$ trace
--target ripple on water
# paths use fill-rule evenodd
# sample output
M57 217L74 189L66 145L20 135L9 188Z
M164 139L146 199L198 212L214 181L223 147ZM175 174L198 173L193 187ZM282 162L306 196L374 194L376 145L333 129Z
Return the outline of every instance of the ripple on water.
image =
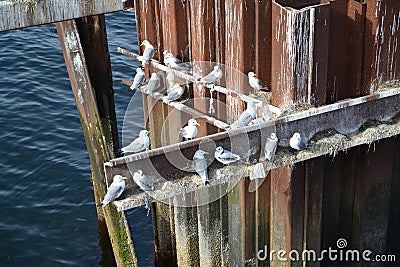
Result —
M102 252L99 245L97 218L92 185L90 181L90 165L81 128L60 45L54 24L20 30L0 33L0 104L2 108L0 118L0 169L1 173L0 184L0 262L6 266L30 266L34 263L38 266L99 266L102 262ZM126 108L133 94L120 80L125 77L132 78L138 62L116 53L116 47L121 46L131 50L137 50L133 12L122 12L106 15L111 61L113 70L116 110L120 136ZM146 210L139 209L128 213L141 266L148 266L154 264L151 217L146 217ZM132 137L143 127L141 97L135 99L138 110L132 116Z

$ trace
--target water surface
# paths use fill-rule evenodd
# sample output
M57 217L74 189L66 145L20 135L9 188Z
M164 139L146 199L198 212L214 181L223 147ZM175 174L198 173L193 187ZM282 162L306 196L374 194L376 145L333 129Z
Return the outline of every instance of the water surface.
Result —
M55 26L51 24L16 31L0 32L0 174L0 266L113 266L114 264L100 247L100 240L92 185L90 179L90 164L82 131ZM137 44L134 12L118 12L106 16L109 43L113 72L117 118L120 132L126 108L133 94L120 81L122 77L133 77L137 63L133 60L116 53L116 46L122 46L130 50L137 50ZM146 210L142 208L127 212L141 266L153 265L151 217L146 217ZM138 112L132 116L134 126L139 131L143 126L143 118L140 97L136 97Z

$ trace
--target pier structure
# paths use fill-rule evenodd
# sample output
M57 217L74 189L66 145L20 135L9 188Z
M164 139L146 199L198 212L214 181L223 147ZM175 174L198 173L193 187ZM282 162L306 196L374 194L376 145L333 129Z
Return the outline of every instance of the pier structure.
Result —
M298 266L303 262L282 262L276 258L261 261L256 254L267 246L269 251L314 250L318 253L330 246L335 248L337 240L345 238L348 248L393 252L399 245L390 237L399 235L393 227L398 219L395 210L398 173L398 117L399 110L397 81L400 72L396 65L398 54L395 41L398 37L397 20L400 9L396 1L237 1L135 1L138 41L149 40L156 48L154 59L146 69L150 73L156 71L172 73L188 82L194 106L162 102L159 94L148 94L144 91L144 106L156 108L144 116L152 133L152 150L112 160L105 165L107 178L121 172L128 176L138 169L144 169L156 181L155 190L144 192L132 181L122 199L114 203L122 210L142 205L149 197L154 200L152 212L157 266ZM209 166L210 185L202 186L194 174L177 167L171 159L182 154L188 159L207 142L229 147L236 143L249 144L255 148L251 165L222 166L215 161ZM254 71L269 88L264 94L274 119L227 132L224 125L233 123L254 97L245 76L250 71ZM194 64L206 61L225 66L225 75L217 86L204 86L201 90L196 80L198 69L193 70L193 77L162 65L163 50L168 50L182 60ZM265 138L273 128L281 140L271 171L254 193L248 190L256 163L261 162L266 169L271 168L269 162L262 160ZM157 140L162 140L162 127L169 126L169 136L176 136L176 130L187 122L189 118L196 118L201 124L198 138L182 143L171 140L168 146L161 147ZM309 142L309 150L295 153L287 149L289 137L296 131L301 132ZM223 105L215 104L215 114L210 113L208 98L214 98ZM138 58L125 46L118 51L133 58ZM329 264L329 259L319 262L307 262L306 266ZM212 198L216 192L224 192L219 199ZM123 79L125 85L132 85L131 79ZM242 171L244 175L238 180L235 174ZM174 117L173 126L168 118L172 113ZM170 111L179 109L179 115ZM233 70L243 73L237 76ZM247 152L237 150L243 156ZM230 187L232 180L238 183Z
M96 203L100 203L114 174L128 176L127 188L119 199L105 208L98 207L99 220L106 224L118 266L136 266L137 262L125 210L138 207L151 200L157 266L303 266L303 261L282 261L277 257L262 260L259 251L296 251L313 250L318 254L329 247L372 251L376 254L396 254L400 246L399 218L400 138L400 92L397 42L400 24L400 2L393 0L335 0L272 0L250 1L241 0L185 1L177 0L93 1L0 1L0 31L56 22L58 31L90 158ZM155 46L155 57L145 69L148 76L153 71L172 73L185 83L188 96L193 98L193 104L162 101L160 93L148 94L143 89L143 102L147 128L151 131L151 150L122 157L118 154L120 144L116 124L110 62L103 14L135 7L139 43L146 39ZM221 145L229 149L233 144L248 162L224 166L214 161L208 168L210 185L201 184L197 175L171 163L170 159L183 156L190 160L197 148ZM238 129L228 129L252 100L262 100L272 115L269 120L257 119L254 124ZM203 62L213 62L224 67L224 76L218 86L198 84L196 78L208 69ZM189 73L171 69L162 63L162 52L166 49L184 61L201 66ZM196 118L200 124L198 138L184 142L177 138L177 130L191 118ZM265 138L273 130L281 140L273 163L262 158ZM133 171L141 169L150 177L157 177L154 191L142 191L132 180ZM292 152L288 147L288 141L294 132L300 132L308 142L308 150ZM246 74L253 70L269 89L254 95L247 83ZM249 180L260 162L269 172L255 192L247 190L254 180ZM122 44L118 51L134 59L138 56L129 51L131 44ZM327 257L320 261L305 262L307 266L332 265ZM209 99L215 99L215 111L211 112ZM131 86L131 76L121 82Z

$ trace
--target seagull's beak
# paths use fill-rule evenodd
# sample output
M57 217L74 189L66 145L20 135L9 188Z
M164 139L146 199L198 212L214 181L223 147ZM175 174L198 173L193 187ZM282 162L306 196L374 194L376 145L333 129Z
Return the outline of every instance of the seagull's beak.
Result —
M196 122L195 125L200 126L200 124Z
M123 177L124 180L127 180L127 177Z
M140 45L141 46L145 45L144 44L143 41Z
M205 151L204 150L204 154L208 155L209 153Z

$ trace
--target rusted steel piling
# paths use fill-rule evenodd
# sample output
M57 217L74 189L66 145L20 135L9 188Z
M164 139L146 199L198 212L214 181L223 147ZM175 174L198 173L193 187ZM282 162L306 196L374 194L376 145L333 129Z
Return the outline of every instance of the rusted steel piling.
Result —
M196 64L202 61L213 61L224 65L224 76L220 82L223 88L234 89L244 95L250 94L246 73L254 70L272 92L272 104L285 110L292 104L318 107L350 97L356 97L374 92L385 81L399 78L396 65L397 51L393 46L398 39L397 26L394 22L399 10L398 4L390 1L384 2L346 0L328 1L287 1L283 0L250 2L246 1L174 1L170 2L149 0L142 3L149 9L137 8L137 21L141 39L153 39L160 50L168 49L180 58ZM389 226L383 229L377 243L373 245L369 236L372 230L367 214L371 212L368 207L372 205L363 195L374 191L391 190L390 182L398 172L378 173L360 171L369 168L362 165L363 158L376 161L375 169L391 169L399 164L393 161L394 149L384 155L379 153L385 149L385 143L395 142L391 139L377 145L377 154L363 148L353 148L346 154L340 154L336 157L324 156L272 170L263 184L253 194L247 191L249 178L242 178L235 187L217 201L212 201L212 191L223 189L223 184L214 185L207 189L198 189L203 199L211 199L209 204L192 207L174 207L168 203L170 218L163 226L154 224L156 244L157 263L163 260L181 266L191 265L210 266L269 266L301 266L301 262L282 262L275 257L271 263L257 259L257 253L266 246L272 250L313 249L318 253L326 246L333 245L343 235L352 245L362 248L367 245L382 248L388 230L396 217L389 212L389 205L394 196L382 195L379 199L379 222ZM219 91L214 96L226 105L216 104L216 116L225 115L228 123L232 123L246 107L246 102L236 94ZM196 84L193 89L194 108L207 115L210 104L203 99L211 96L210 88ZM217 131L208 122L202 121L198 137L208 135L215 140L226 140L211 134ZM308 140L321 129L321 125L307 131L299 121L296 125L298 131L304 131ZM276 127L281 139L290 138L296 129ZM179 148L185 154L192 154L199 142L192 141ZM260 139L258 129L248 132L250 139L265 141ZM342 129L355 130L355 126L349 123L342 127L332 123ZM175 237L171 232L166 240L159 237L175 228ZM192 192L174 197L189 200ZM205 64L194 69L204 76ZM167 244L163 250L157 250L161 239ZM162 23L155 26L148 23L151 18ZM174 126L169 126L169 136L173 135ZM134 164L135 157L124 159ZM375 157L386 158L385 162L378 161ZM159 157L157 151L148 157ZM310 263L306 266L320 265L316 262ZM359 176L369 177L364 182ZM369 47L373 47L374 56L370 51ZM154 216L161 211L155 209ZM377 114L368 113L371 118ZM175 153L170 150L164 153Z

